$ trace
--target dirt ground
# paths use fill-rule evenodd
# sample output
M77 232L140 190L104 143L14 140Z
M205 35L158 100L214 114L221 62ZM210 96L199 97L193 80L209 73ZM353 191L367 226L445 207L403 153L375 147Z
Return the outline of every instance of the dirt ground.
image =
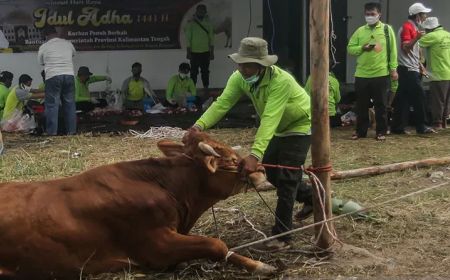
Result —
M295 234L293 248L287 251L269 254L243 249L240 253L279 267L279 272L267 279L367 279L450 279L450 185L435 190L391 203L371 210L370 214L372 218L367 220L341 219L335 222L338 239L346 245L337 247L334 258L319 260L309 254L313 233L311 229ZM17 135L3 133L7 153L0 158L0 181L21 180L38 180L69 176L99 165L160 155L155 146L156 140L131 138L129 134L96 134L88 133L73 137L56 137L52 138ZM388 137L386 142L378 142L371 138L355 141L349 140L352 132L350 128L332 129L332 162L335 170L342 170L436 157L450 156L450 130L427 136L413 135ZM216 205L217 211L218 233L215 227L211 212L205 213L195 226L193 233L211 236L220 236L230 248L262 238L261 234L253 230L249 222L265 234L269 234L274 219L256 193L248 192L231 198ZM431 186L450 181L450 165L423 169L410 170L371 177L334 181L332 187L336 197L353 200L363 206L369 206ZM134 269L120 273L88 276L89 279L258 279L259 277L225 264L197 260L171 271L160 272L138 271ZM211 131L212 135L232 146L241 145L243 155L249 150L256 129L220 129ZM271 207L275 208L276 196L273 190L261 194ZM302 224L296 223L296 228L313 222L311 218Z

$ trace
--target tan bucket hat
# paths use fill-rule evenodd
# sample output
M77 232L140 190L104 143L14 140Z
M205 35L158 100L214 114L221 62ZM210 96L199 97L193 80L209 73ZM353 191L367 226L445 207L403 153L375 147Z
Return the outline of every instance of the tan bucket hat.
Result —
M260 64L264 66L269 66L273 65L277 62L278 58L276 55L268 55L268 46L267 42L263 39L255 37L248 37L241 40L240 46L238 52L227 56L232 59L236 63L256 63Z

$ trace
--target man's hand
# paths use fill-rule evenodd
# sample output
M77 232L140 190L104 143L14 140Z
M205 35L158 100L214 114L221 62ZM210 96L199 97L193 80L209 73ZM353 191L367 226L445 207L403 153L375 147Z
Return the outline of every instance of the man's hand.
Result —
M398 80L398 74L396 70L391 70L390 74L391 80L396 81Z
M368 51L366 52L371 51L374 49L375 45L365 44L362 48L363 51Z
M214 52L214 47L210 47L210 60L214 60L215 57Z
M106 76L105 80L110 83L112 82L112 81L111 77L107 76Z
M187 142L187 141L192 134L195 134L201 132L201 131L198 127L194 126L190 127L184 135L182 139L182 143L186 144Z
M238 165L238 167L240 171L243 176L247 176L252 173L256 172L258 169L258 159L252 155L250 155L240 161Z

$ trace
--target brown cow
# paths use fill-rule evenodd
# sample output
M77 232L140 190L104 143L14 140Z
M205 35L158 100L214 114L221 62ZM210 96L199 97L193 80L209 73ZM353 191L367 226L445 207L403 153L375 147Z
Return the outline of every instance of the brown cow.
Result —
M92 274L127 269L130 263L146 268L163 269L181 262L196 259L209 259L215 261L224 261L228 253L228 248L221 240L207 237L187 235L201 214L217 202L242 191L246 183L236 171L237 154L229 147L211 139L203 133L189 135L185 145L167 141L158 142L158 147L167 157L124 162L98 167L72 177L49 181L22 183L0 183L0 274L26 279L73 278L81 273ZM231 254L227 261L255 273L272 273L275 267L236 254ZM265 179L261 171L250 175L254 183L258 184Z

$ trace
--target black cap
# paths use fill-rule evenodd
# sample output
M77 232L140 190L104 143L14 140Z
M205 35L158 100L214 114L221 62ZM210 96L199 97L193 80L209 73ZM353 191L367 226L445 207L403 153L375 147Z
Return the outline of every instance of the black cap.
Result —
M11 80L13 79L13 73L12 73L8 71L2 71L0 74L0 79Z
M86 76L90 76L94 74L90 72L89 68L85 66L81 66L78 70L78 75L81 76L79 75Z
M32 81L32 80L31 76L30 76L26 74L22 74L19 78L19 84L24 84L28 82Z

